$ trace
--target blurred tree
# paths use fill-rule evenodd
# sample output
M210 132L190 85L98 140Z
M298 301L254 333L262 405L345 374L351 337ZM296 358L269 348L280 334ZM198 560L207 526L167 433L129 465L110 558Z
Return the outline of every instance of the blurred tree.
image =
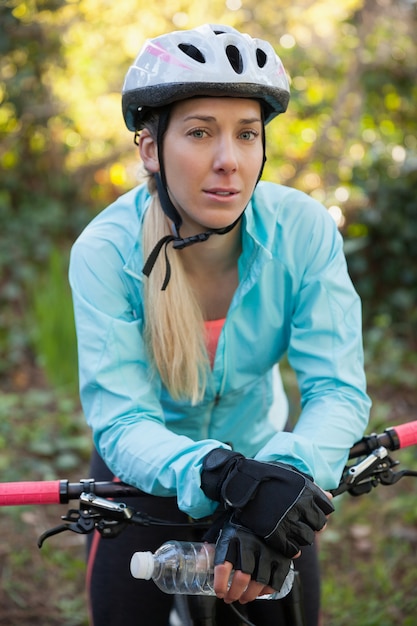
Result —
M27 301L28 282L37 284L38 276L57 244L65 250L93 214L137 181L137 156L130 133L124 128L120 110L120 89L125 72L145 39L175 28L189 28L205 22L226 23L273 42L291 77L292 97L288 113L268 128L269 157L264 176L300 188L324 203L336 218L348 240L363 244L349 261L364 300L367 324L372 324L381 311L393 322L413 328L411 310L415 305L411 279L403 287L408 297L395 295L390 284L384 283L370 256L376 244L385 258L391 255L388 245L404 251L408 220L416 219L415 178L410 172L416 168L417 148L415 105L416 98L416 2L412 0L284 0L160 0L157 5L141 0L125 0L121 3L104 0L4 0L0 7L0 177L0 223L2 243L0 250L0 371L7 379L28 354L28 334L20 321L31 303ZM407 206L407 217L398 210L396 223L370 234L369 216L377 214L384 224L389 210L386 200L388 187L397 205ZM389 302L403 303L392 312Z
M77 191L72 181L65 172L66 149L56 131L57 120L68 130L73 124L70 116L64 113L62 103L58 102L46 78L49 66L63 64L59 30L44 28L41 21L31 19L34 8L30 9L29 3L5 3L0 6L0 91L1 97L0 128L1 138L0 161L1 182L0 199L0 225L2 242L0 256L0 327L1 373L13 371L27 353L27 338L22 327L22 320L27 304L25 285L34 280L36 266L46 262L52 243L77 232ZM44 10L58 9L63 3L58 2L39 3Z
M346 235L352 237L347 241L359 244L359 252L348 256L351 276L364 302L364 324L366 328L379 327L381 341L389 330L403 340L410 351L417 349L417 168L408 171L404 170L400 176L390 177L387 173L391 164L381 160L373 164L372 171L373 178L378 177L377 186L373 181L368 185L365 180L369 174L369 168L358 168L354 170L354 180L361 182L368 194L368 201L354 212L346 229Z

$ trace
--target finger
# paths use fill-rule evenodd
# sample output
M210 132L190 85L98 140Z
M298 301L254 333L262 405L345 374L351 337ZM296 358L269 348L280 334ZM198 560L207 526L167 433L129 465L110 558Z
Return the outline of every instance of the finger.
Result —
M233 575L230 586L226 594L223 598L224 602L230 603L234 602L240 599L242 595L246 592L251 582L250 575L243 572L239 570L236 570Z
M252 602L254 600L259 596L267 594L269 589L272 589L269 593L273 593L272 588L266 586L262 583L257 582L253 580L251 580L245 591L242 594L239 599L240 603L244 604L248 602Z
M224 563L215 566L214 571L214 581L213 585L215 593L217 597L222 598L226 595L228 591L229 581L232 571L233 567L230 562L225 561Z
M300 545L298 544L302 543L302 545L306 545L306 541L302 542L295 543L295 541L291 541L287 536L287 541L286 539L284 547L282 551L282 552L285 557L289 559L297 558L297 557L300 553Z
M258 595L260 596L273 594L277 592L277 590L272 587L268 586L266 586L260 591L262 592Z
M331 501L333 497L328 497L327 493L323 490L315 485L317 487L317 491L313 495L313 500L325 515L328 515L334 512L334 507Z
M319 528L313 529L307 524L305 524L301 519L295 524L294 524L287 535L287 541L289 542L299 549L299 546L308 545L312 544L315 538L315 534L319 529ZM323 527L320 525L320 529Z

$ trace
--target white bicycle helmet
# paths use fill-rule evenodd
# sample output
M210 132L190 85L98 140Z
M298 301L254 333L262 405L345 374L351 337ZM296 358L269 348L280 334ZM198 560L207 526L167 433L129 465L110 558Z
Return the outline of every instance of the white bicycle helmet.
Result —
M289 83L281 61L270 44L263 40L255 39L228 26L206 24L192 30L176 31L147 41L127 73L122 90L122 104L124 119L129 130L135 131L140 130L150 108L161 107L180 100L196 96L217 96L246 97L260 100L263 107L265 124L286 110L289 99Z

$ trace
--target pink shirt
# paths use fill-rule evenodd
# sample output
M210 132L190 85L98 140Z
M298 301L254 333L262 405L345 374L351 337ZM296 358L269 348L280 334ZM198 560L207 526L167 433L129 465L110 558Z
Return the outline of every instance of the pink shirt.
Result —
M217 347L219 337L222 329L225 322L225 318L221 318L221 319L205 321L206 339L206 344L209 357L212 368Z

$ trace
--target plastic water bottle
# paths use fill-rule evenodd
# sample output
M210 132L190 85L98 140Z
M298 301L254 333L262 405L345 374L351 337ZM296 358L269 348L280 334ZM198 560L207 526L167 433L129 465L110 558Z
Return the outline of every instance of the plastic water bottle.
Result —
M201 542L184 542L172 540L163 544L154 554L150 552L137 552L133 554L130 566L132 576L138 579L153 580L162 591L169 594L208 595L215 595L213 587L214 575L214 563L215 545ZM285 597L291 589L294 581L294 568L292 562L290 569L280 590L275 593L258 597L258 599L279 599Z

